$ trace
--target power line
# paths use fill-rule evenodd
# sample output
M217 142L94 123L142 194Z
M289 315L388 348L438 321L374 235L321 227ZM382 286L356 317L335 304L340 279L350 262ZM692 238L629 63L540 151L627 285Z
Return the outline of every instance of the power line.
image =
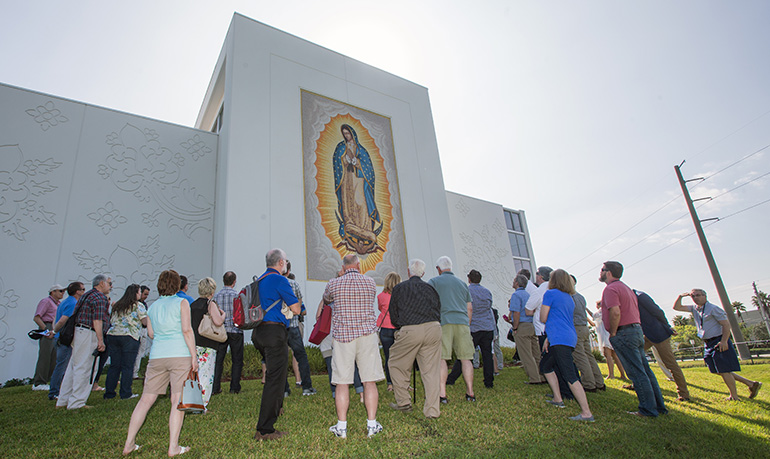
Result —
M718 198L736 190L751 183L764 177L770 175L770 171L756 177L753 179L743 183L712 198L712 200L714 200Z
M770 202L770 198L766 200L758 203L738 211L723 217L719 217L719 221L721 221L736 215L754 208L767 203Z
M770 144L769 144L753 152L734 162L714 173L705 178L701 181L693 186L694 188L713 177L736 165L765 150L766 149L770 148Z
M691 159L693 159L699 156L724 140L730 137L762 118L770 114L770 109L762 114L730 133L713 143L694 155Z
M571 265L567 267L567 271L571 268L602 249L616 240L636 227L672 203L680 197L676 196L656 210L613 238L603 244L593 251L577 261Z

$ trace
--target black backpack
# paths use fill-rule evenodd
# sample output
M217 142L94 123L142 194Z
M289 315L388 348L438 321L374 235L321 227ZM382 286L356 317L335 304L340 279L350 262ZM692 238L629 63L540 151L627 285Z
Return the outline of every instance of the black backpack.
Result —
M67 320L59 333L58 343L64 346L71 346L74 336L75 328L77 321L78 314L86 298L90 297L91 291L89 291L79 299L75 307L71 316Z

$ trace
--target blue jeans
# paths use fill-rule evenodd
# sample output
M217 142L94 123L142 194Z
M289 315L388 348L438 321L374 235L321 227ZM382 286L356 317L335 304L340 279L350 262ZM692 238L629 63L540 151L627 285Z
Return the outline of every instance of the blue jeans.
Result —
M72 353L72 349L70 346L66 346L56 343L57 356L56 365L50 381L49 399L53 399L54 397L59 395L60 387L68 364Z
M110 360L110 366L106 378L104 399L110 399L116 396L115 388L120 377L120 398L125 399L130 398L132 394L133 371L140 342L129 335L106 335Z
M628 376L632 381L639 401L639 411L642 415L654 417L668 412L656 378L648 364L644 348L644 336L640 325L635 324L631 326L618 331L614 337L610 337L610 341L613 347L625 369Z
M379 335L380 340L382 347L385 359L384 364L384 369L386 377L387 384L391 385L392 383L389 370L388 365L390 351L391 346L394 344L395 340L394 334L396 330L388 328L381 328Z
M294 357L297 361L303 389L311 389L312 385L311 374L307 355L302 336L299 330L299 327L287 327L288 345L292 350Z

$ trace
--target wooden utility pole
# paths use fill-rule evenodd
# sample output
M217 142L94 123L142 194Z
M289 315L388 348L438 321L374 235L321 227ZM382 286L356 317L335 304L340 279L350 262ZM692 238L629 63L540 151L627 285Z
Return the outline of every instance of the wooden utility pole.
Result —
M698 236L701 245L714 282L721 302L724 310L727 314L734 340L738 348L739 354L742 360L750 359L750 353L737 321L730 301L706 238L703 229L687 187L680 170L681 164L674 167L677 176Z

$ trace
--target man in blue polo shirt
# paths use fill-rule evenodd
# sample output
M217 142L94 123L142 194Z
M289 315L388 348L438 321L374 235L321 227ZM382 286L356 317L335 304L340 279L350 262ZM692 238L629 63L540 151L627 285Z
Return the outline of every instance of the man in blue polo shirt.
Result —
M287 329L291 316L301 313L301 306L287 278L283 276L287 269L287 258L284 251L276 248L267 252L266 259L267 270L259 277L259 291L261 307L266 310L263 321L258 327L253 330L251 338L254 345L264 356L267 370L261 401L259 418L254 439L259 441L277 439L287 434L275 430L274 425L282 409L284 387L286 383L288 359L287 344Z
M85 291L83 282L71 282L67 289L68 297L60 303L57 309L56 316L53 329L56 333L54 339L56 340L57 352L56 366L51 377L49 393L49 400L54 400L58 397L62 380L71 356L72 348L58 343L59 331L64 325L72 314L77 302Z

